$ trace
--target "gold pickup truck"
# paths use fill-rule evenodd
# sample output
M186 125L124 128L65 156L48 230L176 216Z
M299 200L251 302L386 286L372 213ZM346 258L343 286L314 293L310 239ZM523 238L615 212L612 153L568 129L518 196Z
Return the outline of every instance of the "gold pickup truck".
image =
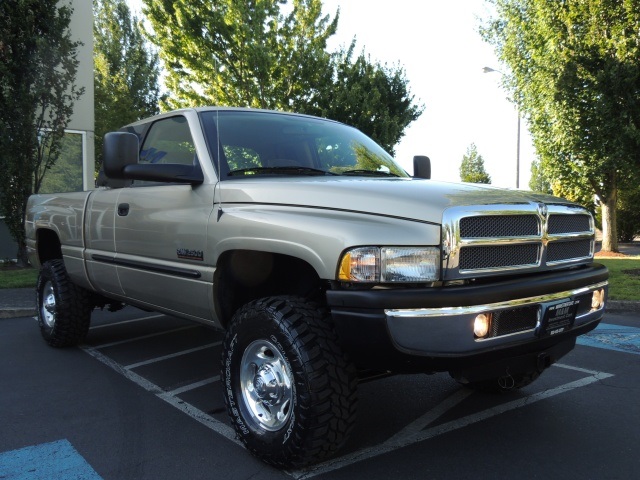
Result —
M239 437L250 451L272 466L297 467L321 460L339 450L355 423L357 377L373 373L446 372L470 388L503 392L526 385L575 346L576 337L596 328L606 309L608 271L594 261L594 222L587 210L563 199L527 192L431 181L429 158L415 156L413 178L382 149L358 130L336 122L302 115L248 109L198 108L174 111L132 124L104 137L104 171L93 191L31 196L26 223L30 260L41 269L37 289L39 327L48 344L59 347L78 344L88 332L92 308L128 304L196 321L226 331L221 362L221 376L228 412Z

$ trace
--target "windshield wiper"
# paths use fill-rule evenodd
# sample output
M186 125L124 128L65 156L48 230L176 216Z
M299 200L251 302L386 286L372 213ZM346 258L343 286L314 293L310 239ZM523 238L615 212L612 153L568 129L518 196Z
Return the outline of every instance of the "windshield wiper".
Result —
M276 167L252 167L234 170L230 171L228 175L231 176L253 174L278 174L285 175L289 174L300 175L337 175L334 173L322 170L308 167L296 166L278 166Z
M362 169L356 169L352 170L348 170L340 173L343 175L363 175L376 176L395 177L399 177L399 175L386 171L382 171Z

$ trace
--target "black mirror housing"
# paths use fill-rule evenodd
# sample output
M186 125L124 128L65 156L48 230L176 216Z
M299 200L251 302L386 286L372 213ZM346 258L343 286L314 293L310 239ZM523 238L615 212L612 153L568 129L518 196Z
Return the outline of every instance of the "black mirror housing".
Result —
M431 179L431 165L429 157L421 155L417 155L413 157L414 169L414 178Z
M139 180L155 182L201 184L205 180L199 164L190 165L174 164L139 164L139 143L138 138L135 134L127 132L110 132L105 135L103 146L103 166L105 175L110 179L127 180Z
M103 165L105 174L108 178L115 179L126 179L125 172L125 167L137 164L139 156L139 143L138 138L135 134L126 132L110 132L104 135L103 152Z

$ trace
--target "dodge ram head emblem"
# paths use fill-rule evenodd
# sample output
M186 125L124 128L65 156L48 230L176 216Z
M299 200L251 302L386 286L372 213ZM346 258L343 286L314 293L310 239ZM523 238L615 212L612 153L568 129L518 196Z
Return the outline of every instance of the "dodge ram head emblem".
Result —
M538 203L537 208L539 215L545 218L547 217L548 212L548 208L546 204L542 203Z

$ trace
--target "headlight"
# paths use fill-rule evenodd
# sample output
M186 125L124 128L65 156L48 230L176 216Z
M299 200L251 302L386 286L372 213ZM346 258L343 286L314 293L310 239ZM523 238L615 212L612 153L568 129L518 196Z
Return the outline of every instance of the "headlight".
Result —
M370 283L418 283L431 282L439 280L440 266L440 250L435 247L361 247L348 250L342 257L339 268L339 279L344 281Z

